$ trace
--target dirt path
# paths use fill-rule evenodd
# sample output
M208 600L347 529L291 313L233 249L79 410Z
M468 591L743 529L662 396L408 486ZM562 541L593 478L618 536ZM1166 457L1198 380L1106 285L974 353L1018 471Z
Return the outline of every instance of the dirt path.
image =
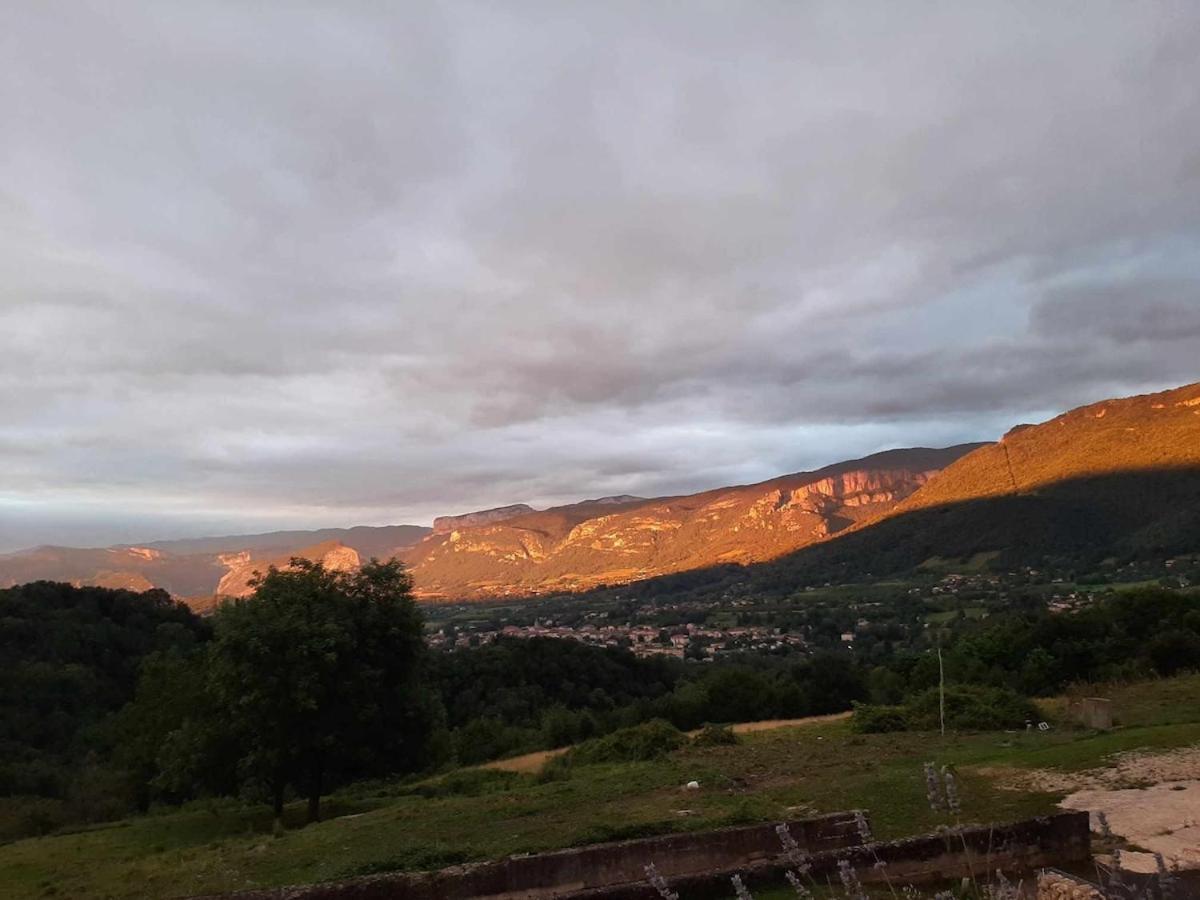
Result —
M794 727L810 726L849 718L851 712L843 712L834 714L793 719L779 719L733 724L730 729L735 733L744 734ZM547 761L568 751L570 747L534 752L484 764L481 768L530 774L538 772ZM700 733L698 729L687 733L693 735Z

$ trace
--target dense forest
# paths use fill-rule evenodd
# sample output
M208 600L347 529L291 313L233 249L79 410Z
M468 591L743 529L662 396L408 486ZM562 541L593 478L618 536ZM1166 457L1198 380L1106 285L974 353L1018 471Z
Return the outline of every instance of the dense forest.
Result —
M502 639L483 647L431 652L419 640L420 611L407 595L407 577L397 568L369 573L374 580L336 579L316 566L305 577L260 585L258 596L201 619L160 591L137 593L41 582L0 591L0 709L0 837L15 837L218 793L275 804L363 778L400 777L573 742L653 719L665 719L678 727L836 712L856 705L915 703L939 681L933 646L876 647L865 657L847 649L786 657L747 654L709 663L662 658L640 659L626 650L548 639ZM1009 719L1027 709L1013 698L1051 693L1076 682L1168 675L1200 666L1200 597L1180 592L1148 589L1108 596L1076 612L1055 614L1028 605L979 620L960 619L933 630L942 645L947 681L960 692L991 691L967 698L986 707L967 723L1002 707ZM300 706L328 710L321 719L281 717L280 708L295 700L301 683ZM385 595L391 605L385 614L376 608Z

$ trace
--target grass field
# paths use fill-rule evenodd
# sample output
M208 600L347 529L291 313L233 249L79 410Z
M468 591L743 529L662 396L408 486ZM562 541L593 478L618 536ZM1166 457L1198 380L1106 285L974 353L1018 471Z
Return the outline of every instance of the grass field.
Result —
M174 896L331 879L391 869L419 868L675 830L696 829L854 808L868 809L879 837L896 837L928 830L943 822L926 805L921 764L927 760L958 767L966 821L982 822L1011 820L1052 811L1058 796L1000 789L976 769L996 766L1077 769L1101 765L1109 754L1136 748L1165 748L1200 743L1200 676L1090 692L1113 697L1120 728L1102 735L1059 727L1048 733L996 733L940 736L932 734L855 735L844 720L744 734L740 745L685 749L660 761L579 767L560 780L545 780L531 774L466 769L425 783L359 786L331 797L327 821L273 835L268 811L227 802L202 804L73 833L0 845L0 881L5 897L121 898ZM700 791L684 791L681 785L696 778ZM299 820L300 807L288 811Z

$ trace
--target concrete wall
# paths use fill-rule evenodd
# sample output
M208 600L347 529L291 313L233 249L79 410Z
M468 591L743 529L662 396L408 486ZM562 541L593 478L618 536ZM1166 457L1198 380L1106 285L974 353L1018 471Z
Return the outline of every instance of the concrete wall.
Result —
M1049 866L1083 861L1090 857L1090 836L1087 813L1070 812L1003 826L986 826L898 841L818 853L811 858L812 876L818 884L839 884L837 869L840 860L849 860L864 883L891 881L895 886L953 881L972 875L981 882L999 867L1011 876L1035 871ZM714 870L704 874L669 879L670 887L686 900L726 900L732 893L729 877L737 871L752 892L779 886L787 865L774 861L738 869ZM659 900L655 891L645 882L559 895L570 900ZM887 879L876 866L877 861L885 864Z
M1068 715L1076 721L1088 728L1099 730L1110 730L1113 724L1112 707L1111 700L1104 698L1083 698L1070 701L1067 707Z
M338 883L223 895L241 900L449 900L556 897L645 879L644 867L652 861L664 878L688 877L716 869L738 869L778 859L782 850L775 823L689 833L603 844L454 867L431 873L400 873L353 879ZM789 828L798 845L813 853L862 845L852 812L788 822Z
M471 897L492 900L537 900L554 897L576 900L659 900L645 879L644 866L651 862L685 900L727 900L731 893L729 876L739 872L752 890L779 885L787 868L773 824L605 844L458 867L427 873L401 873L353 879L344 882L223 895L231 900L466 900ZM862 846L850 813L788 823L795 838L808 852L816 882L838 881L838 861L849 860L865 883L888 880L897 885L955 881L970 874L982 881L998 868L1012 875L1090 859L1089 815L1085 812L1068 812L1003 826L984 826Z

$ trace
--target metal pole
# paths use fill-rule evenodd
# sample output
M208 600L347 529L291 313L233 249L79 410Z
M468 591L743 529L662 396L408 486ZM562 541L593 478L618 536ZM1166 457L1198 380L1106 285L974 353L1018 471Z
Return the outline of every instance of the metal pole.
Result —
M945 692L944 671L940 639L937 651L939 666L939 706L940 728L941 733L944 737L945 731Z

